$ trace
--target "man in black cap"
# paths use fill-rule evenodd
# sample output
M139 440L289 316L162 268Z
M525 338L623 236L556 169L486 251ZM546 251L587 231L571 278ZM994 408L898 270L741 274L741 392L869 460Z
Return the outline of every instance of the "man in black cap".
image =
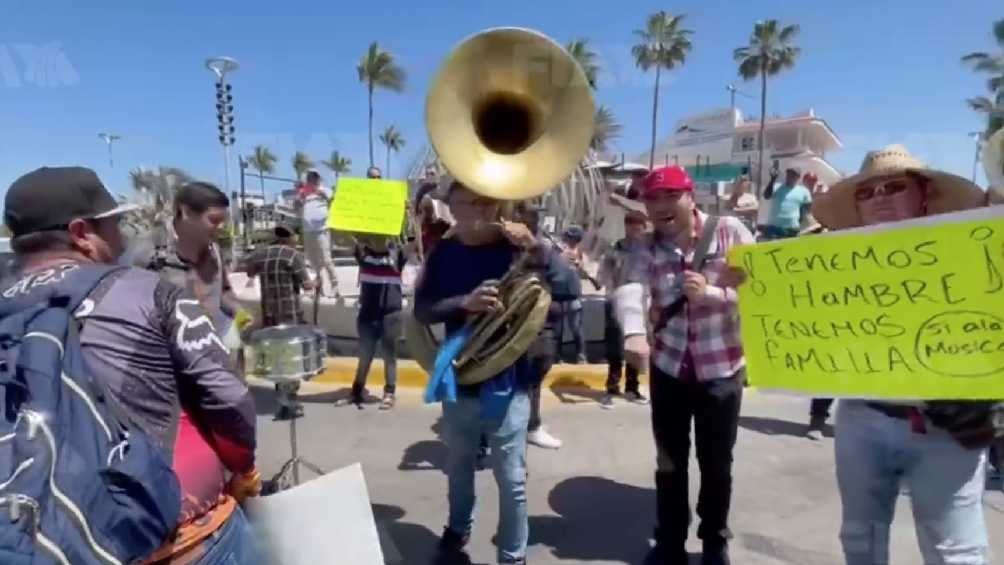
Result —
M79 341L84 360L111 400L163 449L180 482L182 511L176 533L147 562L215 563L222 561L245 563L255 560L253 539L239 502L260 492L261 478L255 467L255 407L248 388L231 370L227 351L195 296L145 270L125 267L108 273L88 296L87 306L75 314L83 323ZM28 289L37 284L63 285L67 289L75 288L75 277L89 264L115 265L124 247L119 224L122 215L137 207L117 203L92 170L76 167L38 169L15 180L6 194L4 215L19 265L19 280L6 289ZM227 471L233 476L228 484L225 479Z
M93 171L77 167L42 168L16 179L7 192L5 203L5 223L12 233L11 247L19 256L38 252L64 254L73 251L84 254L96 262L110 263L115 261L125 248L119 226L119 220L122 215L136 209L135 205L119 204L107 191Z

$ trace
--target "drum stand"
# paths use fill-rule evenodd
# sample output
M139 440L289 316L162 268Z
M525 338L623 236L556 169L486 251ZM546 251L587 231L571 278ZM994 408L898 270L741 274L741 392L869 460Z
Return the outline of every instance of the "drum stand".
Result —
M272 482L276 486L278 490L283 490L300 484L300 476L299 469L301 464L302 465L320 477L325 472L316 465L298 455L296 422L300 417L294 412L290 421L290 437L291 455L290 459L285 462L278 473L273 477ZM295 407L298 394L294 392L289 395ZM289 475L292 474L292 483L289 482Z

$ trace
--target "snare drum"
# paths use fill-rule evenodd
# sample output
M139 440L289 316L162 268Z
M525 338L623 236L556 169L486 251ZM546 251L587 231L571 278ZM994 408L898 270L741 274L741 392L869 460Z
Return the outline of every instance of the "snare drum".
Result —
M326 334L321 330L311 325L282 325L258 330L252 333L248 341L253 357L249 373L257 377L278 382L308 380L324 371L326 351Z

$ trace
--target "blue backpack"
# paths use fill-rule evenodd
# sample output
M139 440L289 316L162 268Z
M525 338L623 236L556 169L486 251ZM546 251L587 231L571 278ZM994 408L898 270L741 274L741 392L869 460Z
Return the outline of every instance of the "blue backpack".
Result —
M107 399L83 361L79 340L80 325L73 313L94 306L88 296L103 278L119 268L109 266L64 264L1 287L0 298L0 562L4 564L124 565L149 556L169 539L176 527L181 502L180 485L163 451Z

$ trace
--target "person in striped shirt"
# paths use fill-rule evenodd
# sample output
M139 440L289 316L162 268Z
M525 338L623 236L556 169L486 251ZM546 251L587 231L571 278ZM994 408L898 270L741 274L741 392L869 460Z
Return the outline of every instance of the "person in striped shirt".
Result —
M362 408L367 395L366 383L371 364L378 344L382 347L385 372L385 385L380 409L385 410L393 408L395 401L397 373L396 368L396 342L401 334L402 288L402 273L406 260L405 252L388 237L367 237L360 240L355 247L355 256L359 266L360 295L357 322L360 349L357 370L351 393L351 402Z
M742 273L728 266L725 258L732 247L755 242L753 236L737 217L710 217L696 208L692 180L682 167L672 166L653 170L644 181L643 199L655 232L628 257L621 286L614 292L618 321L625 335L625 358L642 371L649 366L649 339L652 345L650 386L653 430L657 448L657 519L655 556L658 562L672 565L689 563L685 547L690 519L688 476L691 420L694 424L697 456L701 472L701 487L697 509L701 522L697 532L703 543L702 565L728 565L727 541L730 537L728 521L732 490L732 467L744 381L745 360L741 344L736 286L742 279ZM650 297L649 320L654 328L649 338L644 307L646 289ZM706 254L694 253L706 243Z

